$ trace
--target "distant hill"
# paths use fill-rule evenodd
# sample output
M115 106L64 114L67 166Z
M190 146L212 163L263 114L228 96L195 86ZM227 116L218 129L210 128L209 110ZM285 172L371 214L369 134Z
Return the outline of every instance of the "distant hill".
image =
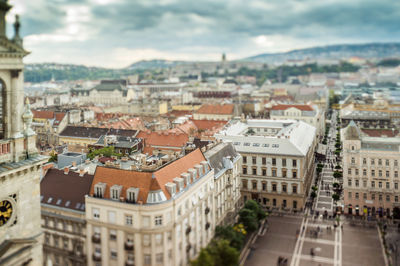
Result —
M184 64L190 62L184 61L174 61L168 60L156 59L154 60L142 60L134 63L127 67L129 69L144 69L142 70L151 69L161 69L165 68L174 67L174 66Z
M267 63L286 62L284 61L291 60L318 59L342 59L354 56L370 59L374 58L379 59L394 57L400 57L400 43L371 43L367 44L355 44L333 45L325 46L294 50L283 53L269 53L257 55L242 59L241 61L249 61Z

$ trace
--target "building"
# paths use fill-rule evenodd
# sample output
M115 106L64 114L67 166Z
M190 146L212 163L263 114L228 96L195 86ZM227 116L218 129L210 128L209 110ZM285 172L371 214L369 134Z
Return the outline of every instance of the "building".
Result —
M87 264L92 265L186 265L192 259L196 257L201 248L207 245L212 238L215 226L214 173L201 151L197 149L187 155L158 168L156 163L154 170L136 171L102 167L97 167L89 196L86 197L87 242Z
M206 105L203 105L194 113L193 118L196 120L222 120L227 121L233 118L234 116L234 105L232 104L214 105L208 104L204 104Z
M143 139L143 153L151 154L166 153L170 154L175 153L181 153L189 140L189 135L185 133L181 132L175 132L171 133L167 132L158 132L140 131L136 137Z
M394 208L400 207L399 196L400 196L399 183L400 139L400 135L388 135L393 131L385 132L383 130L382 135L376 134L372 134L371 130L363 131L354 122L350 122L346 128L342 129L343 149L343 180L345 213L358 215L379 216L391 216Z
M95 144L102 135L119 135L127 137L135 137L138 131L136 130L130 130L107 128L92 127L74 126L67 126L59 135L59 144L62 145L74 146L78 149L86 149L90 145Z
M129 155L135 152L140 152L142 149L142 139L138 138L128 137L117 135L102 135L98 140L97 142L89 146L95 149L99 149L107 147L114 147L114 151L121 154L125 155Z
M161 115L166 114L172 110L172 108L170 102L166 100L159 98L150 98L150 96L142 98L130 100L127 112L131 114L135 114L145 116L157 116Z
M37 142L39 147L43 148L56 146L58 143L58 137L59 133L64 130L68 123L68 117L65 112L43 111L37 110L32 111L34 116L32 126L33 130L37 133Z
M215 212L216 225L227 224L231 224L235 222L236 215L240 208L240 168L241 156L235 149L232 143L225 143L221 142L214 145L212 143L204 154L214 172L214 174Z
M231 141L242 157L241 181L242 185L241 193L244 201L248 199L254 199L268 209L301 210L304 206L314 173L314 155L316 143L316 128L301 121L287 120L248 120L246 121L235 121L228 127L216 134L216 138L225 141Z
M6 37L6 22L5 17L11 6L5 1L0 1L0 34L1 38L0 61L0 88L1 92L0 111L0 265L42 265L42 238L40 212L40 188L39 183L41 166L47 158L39 155L36 146L36 136L31 127L33 116L28 101L24 107L23 71L24 67L23 58L29 53L24 50L19 32L20 25L18 15L14 24L15 34L11 40Z
M86 265L86 233L85 210L85 195L88 195L93 181L93 176L83 172L78 173L70 171L68 167L63 170L53 169L49 169L41 181L40 185L41 191L41 205L42 227L44 232L43 259L44 265L49 265L82 266Z
M295 104L287 105L279 104L271 107L270 112L270 118L275 120L288 119L294 120L303 121L313 126L317 129L317 137L322 137L325 133L325 112L320 109L316 106L305 105Z

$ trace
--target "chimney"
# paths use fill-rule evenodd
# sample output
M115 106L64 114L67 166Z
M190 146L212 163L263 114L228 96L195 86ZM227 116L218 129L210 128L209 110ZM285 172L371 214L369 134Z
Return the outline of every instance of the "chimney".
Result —
M79 172L79 176L83 177L85 173L85 170L84 169L80 169Z
M64 174L67 175L68 175L69 171L69 167L64 167Z

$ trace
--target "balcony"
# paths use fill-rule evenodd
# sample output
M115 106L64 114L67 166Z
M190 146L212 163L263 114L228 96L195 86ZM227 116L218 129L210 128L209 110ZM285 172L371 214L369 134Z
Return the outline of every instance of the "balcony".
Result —
M125 264L125 266L134 266L135 265L134 260L130 259L128 259Z
M101 243L101 238L100 234L96 233L94 234L93 234L92 238L92 242L94 243L98 243L97 244Z
M101 253L95 252L92 257L93 259L93 261L101 261Z
M125 242L124 246L125 250L129 251L133 251L134 250L134 246L133 242Z

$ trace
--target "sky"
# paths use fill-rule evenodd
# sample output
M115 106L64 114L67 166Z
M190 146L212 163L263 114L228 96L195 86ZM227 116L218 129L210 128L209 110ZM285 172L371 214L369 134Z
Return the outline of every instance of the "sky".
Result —
M228 61L263 53L284 52L289 50L324 45L352 43L385 42L400 42L400 0L394 0L28 0L8 0L14 7L7 16L9 38L14 34L12 26L15 14L19 13L21 22L21 34L24 38L24 47L32 53L25 59L25 63L57 62L117 68L125 67L137 61L156 59L214 61L220 60L222 53L226 53Z

